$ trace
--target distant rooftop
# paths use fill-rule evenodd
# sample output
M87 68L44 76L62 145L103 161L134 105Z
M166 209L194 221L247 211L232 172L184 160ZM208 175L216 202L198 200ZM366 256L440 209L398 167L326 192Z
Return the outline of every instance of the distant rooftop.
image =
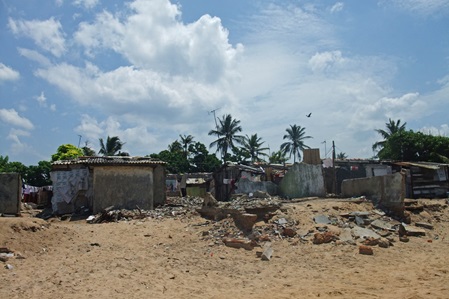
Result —
M69 160L61 160L53 162L52 165L75 165L79 164L96 165L163 165L167 163L165 162L147 157L118 156L82 156L84 157L79 157L75 159Z

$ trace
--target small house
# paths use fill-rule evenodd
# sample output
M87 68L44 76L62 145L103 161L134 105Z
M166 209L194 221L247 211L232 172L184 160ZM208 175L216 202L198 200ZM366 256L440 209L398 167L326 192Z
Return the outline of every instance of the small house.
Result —
M82 208L88 208L94 213L100 212L111 205L118 209L152 209L156 206L164 203L166 198L165 175L165 162L155 160L151 158L122 156L107 156L105 157L81 157L71 160L56 161L52 163L51 178L53 182L53 189L52 206L54 214L61 214L72 213Z

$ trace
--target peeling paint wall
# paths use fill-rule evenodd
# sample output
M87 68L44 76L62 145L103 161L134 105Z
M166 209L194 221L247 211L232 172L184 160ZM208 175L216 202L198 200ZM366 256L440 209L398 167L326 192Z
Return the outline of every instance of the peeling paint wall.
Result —
M378 176L367 178L362 178L346 180L342 181L342 196L348 197L359 196L367 196L376 205L391 211L399 216L402 216L404 209L405 185L405 177L400 173L394 173L396 174L382 176Z
M304 197L317 196L321 197L326 195L324 181L323 171L321 165L312 165L304 163L296 163L291 167L285 175L281 182L279 186L281 195L290 198L300 198Z
M0 173L0 214L20 214L20 206L22 194L22 186L20 174L16 173Z

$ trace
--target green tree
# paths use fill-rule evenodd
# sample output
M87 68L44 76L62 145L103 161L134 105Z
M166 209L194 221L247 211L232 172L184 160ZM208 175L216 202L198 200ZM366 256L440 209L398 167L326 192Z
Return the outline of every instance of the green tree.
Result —
M95 156L96 154L94 150L89 146L89 142L87 141L86 141L84 146L81 148L83 152L83 155L86 156Z
M285 152L281 150L272 152L269 158L269 162L273 164L284 164L288 159Z
M399 132L405 131L406 127L406 122L402 124L401 125L401 120L399 120L395 121L389 118L389 122L385 123L386 127L386 130L380 129L376 129L375 131L382 136L383 140L381 141L375 142L372 146L372 150L374 151L379 150L379 153L384 148L387 141L390 137L392 135Z
M242 150L248 154L250 158L252 163L262 160L258 157L260 156L269 156L263 152L270 149L266 147L262 147L263 143L262 138L257 136L257 134L254 134L250 136L246 135L243 140L242 145Z
M188 148L189 150L189 145L193 143L194 137L191 135L179 135L180 137L180 142L182 145L184 150L184 154L186 159L188 158L188 152L189 154Z
M289 158L293 153L294 163L296 162L296 157L298 157L298 161L301 157L301 152L306 148L311 148L303 143L305 139L313 138L310 136L305 136L305 128L295 124L289 126L291 127L286 129L287 135L286 133L283 137L284 140L290 140L281 144L281 149L284 153L289 154Z
M74 159L78 157L83 156L83 151L79 148L74 145L70 144L64 144L59 146L56 153L51 156L54 163L54 161L63 160L67 160Z
M220 167L221 163L219 159L217 158L215 154L210 154L207 149L205 145L199 142L189 144L189 152L191 153L191 157L189 160L190 167L188 172L213 172Z
M414 162L426 162L447 163L449 160L449 138L442 136L434 136L425 134L421 132L414 132L410 130L408 131L399 131L389 136L384 145L384 147L378 154L379 159L386 160L396 160Z
M100 145L99 155L100 153L104 156L111 156L122 155L126 156L130 154L124 153L122 153L121 150L123 146L125 143L120 141L119 137L117 136L110 137L108 136L105 144L104 140L101 138L99 139Z
M183 147L181 143L177 140L176 139L173 143L168 146L168 150L173 153L178 152L183 152Z
M47 161L39 161L37 166L33 165L29 166L24 179L25 179L26 183L30 185L39 187L43 186L47 186L52 184L50 177L51 167L51 162Z
M215 135L219 138L210 144L210 148L217 146L217 152L220 151L222 155L221 154L224 163L229 150L233 148L237 143L240 144L242 143L244 137L240 135L237 135L237 133L242 131L240 124L240 120L233 119L231 115L227 114L220 119L218 119L219 123L216 130L210 130L208 134L211 135Z

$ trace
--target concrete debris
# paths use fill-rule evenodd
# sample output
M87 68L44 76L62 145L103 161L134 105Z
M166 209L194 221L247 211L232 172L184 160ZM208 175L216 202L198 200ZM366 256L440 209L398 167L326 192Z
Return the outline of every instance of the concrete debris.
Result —
M376 229L386 230L391 231L389 230L394 230L393 227L393 225L389 222L384 221L379 219L377 219L371 222L371 226Z
M232 215L232 216L234 220L235 226L244 232L247 233L252 231L253 227L257 220L257 216L256 214L242 213L236 213Z
M359 254L366 255L373 255L374 253L372 247L364 245L360 245L359 248Z
M229 247L236 248L238 249L243 248L246 250L252 250L255 248L254 247L258 246L257 242L256 242L253 240L248 240L232 238L224 238L223 241L224 244Z
M399 235L402 236L424 236L426 235L426 231L423 229L405 224L406 223L402 223L399 228Z
M330 232L325 232L323 233L315 233L314 236L313 240L313 244L317 244L330 243L330 242L338 240L338 236Z
M351 230L352 235L357 239L361 239L363 240L369 238L377 239L381 238L381 236L375 232L370 229L366 228L362 228L357 226L355 228L354 226Z
M313 217L315 218L314 219L315 223L320 224L330 224L332 223L328 216L324 215L317 215Z
M272 254L273 254L273 250L271 246L271 242L267 242L263 247L263 251L261 257L262 260L267 261L271 260Z
M165 205L157 207L149 212L137 207L133 210L116 209L112 206L106 209L101 213L84 218L90 223L100 223L113 221L129 221L137 218L144 222L146 218L157 219L167 217L183 219L200 216L208 220L192 226L200 226L197 236L211 246L223 246L252 250L260 244L270 244L257 254L261 259L269 261L272 257L273 251L271 243L280 240L288 240L292 246L302 243L324 244L331 243L338 245L359 245L360 254L373 255L372 247L389 248L395 241L408 242L410 237L426 235L426 230L433 229L432 221L438 221L437 217L447 205L427 204L430 208L419 202L413 202L409 205L421 205L424 210L419 213L413 214L409 212L410 220L416 220L410 225L390 218L388 213L375 209L365 211L369 206L359 206L360 211L344 212L348 210L343 206L333 206L329 209L320 210L313 208L309 211L315 214L308 222L301 218L301 222L290 214L301 201L297 203L283 201L277 197L261 196L249 196L245 194L233 196L231 201L225 202L217 202L211 195L206 198L194 197L168 197ZM312 204L303 208L312 208ZM438 213L429 213L429 211L438 211ZM354 204L351 200L348 205Z
M423 222L416 222L415 225L417 227L421 227L431 230L435 229L434 228L434 226L432 224Z

